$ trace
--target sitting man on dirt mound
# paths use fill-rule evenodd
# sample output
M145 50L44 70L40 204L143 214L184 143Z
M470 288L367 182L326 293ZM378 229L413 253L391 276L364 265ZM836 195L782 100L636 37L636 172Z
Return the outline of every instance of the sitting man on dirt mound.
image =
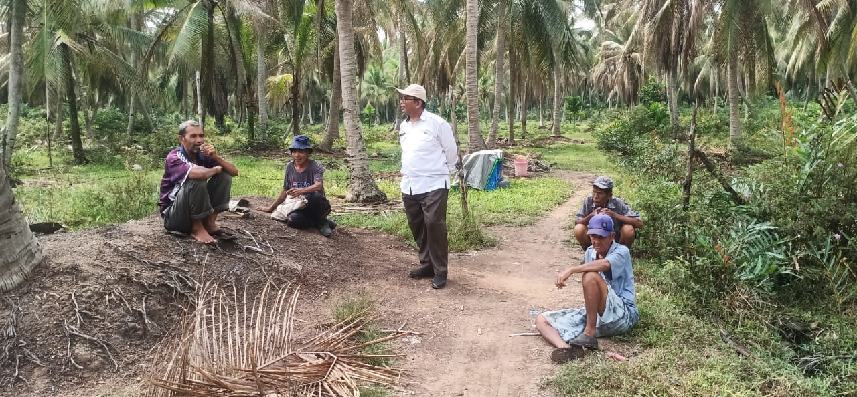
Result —
M588 221L588 232L592 245L585 251L583 264L572 266L565 271L557 274L556 285L560 289L566 285L566 281L572 274L581 273L584 301L584 308L558 310L545 312L539 315L536 320L536 327L543 337L556 348L551 356L553 361L561 363L580 357L585 353L585 349L598 349L598 337L606 337L628 332L639 320L639 312L636 306L635 288L631 258L628 248L614 241L614 226L612 218L604 214L597 214Z
M636 234L635 230L643 227L643 223L638 212L632 210L622 199L612 196L613 180L606 176L599 176L592 182L592 195L584 199L583 205L577 214L574 235L583 249L589 248L591 242L587 230L587 224L595 215L602 214L609 216L613 221L617 231L616 240L630 249L635 239Z
M274 212L288 197L302 195L306 198L306 205L289 213L287 222L288 226L299 229L317 228L321 234L327 237L331 236L336 225L333 221L326 219L331 210L331 206L325 195L323 183L324 168L317 162L310 159L312 148L309 138L303 134L294 137L289 149L292 160L286 163L283 189L274 203L269 207L261 210L270 213Z
M161 182L159 206L167 231L189 234L201 243L211 244L216 242L213 236L227 236L226 232L220 229L216 221L219 213L228 209L231 186L231 178L238 175L239 171L234 165L221 157L213 146L206 143L202 126L197 121L189 120L180 124L178 132L180 145L168 154L165 161L165 171Z

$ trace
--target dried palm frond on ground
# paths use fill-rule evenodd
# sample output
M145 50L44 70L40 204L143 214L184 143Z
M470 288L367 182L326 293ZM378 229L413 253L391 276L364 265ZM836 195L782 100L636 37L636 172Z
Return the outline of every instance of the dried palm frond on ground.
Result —
M366 312L355 315L330 327L308 341L298 344L292 340L294 314L299 290L290 286L278 287L269 283L255 297L249 296L246 288L240 293L234 285L227 291L214 284L204 288L199 294L195 311L189 315L178 338L165 344L156 356L149 379L153 386L148 395L152 397L187 396L237 397L242 396L278 396L356 397L360 395L358 385L369 383L393 387L402 372L392 368L368 364L369 360L397 355L362 354L367 347L406 335L408 331L394 330L381 337L363 343L357 339L370 319Z

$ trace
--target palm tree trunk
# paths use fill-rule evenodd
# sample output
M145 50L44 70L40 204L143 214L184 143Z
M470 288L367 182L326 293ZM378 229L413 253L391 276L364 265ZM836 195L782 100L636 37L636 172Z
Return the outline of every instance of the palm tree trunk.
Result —
M466 73L466 89L468 121L468 134L469 140L468 151L473 152L485 149L485 143L480 133L479 114L479 101L477 59L478 57L477 42L479 11L479 5L477 0L467 0L466 5L466 61L465 65Z
M128 111L128 119L126 127L126 136L130 136L133 130L134 121L135 103L135 95L132 93L130 93L130 97ZM134 64L136 63L131 63Z
M352 0L336 0L335 9L337 20L339 54L341 65L342 103L346 130L348 163L350 172L346 202L382 202L387 200L386 195L377 186L368 167L368 158L364 145L358 115L358 105L356 71L356 58L354 48L354 41Z
M677 70L671 70L666 72L668 83L668 95L670 118L670 126L674 131L678 128L679 124L678 92L678 85Z
M526 140L527 130L528 100L527 81L528 80L524 79L521 89L520 115L521 119L521 138Z
M299 65L295 65L293 72L293 79L290 87L291 95L291 116L292 114L291 125L292 135L295 136L300 135L300 124L302 116L300 104L300 82L302 78Z
M689 207L692 183L694 154L695 150L695 133L697 122L698 102L694 102L694 104L688 136L688 148L687 157L686 174L683 186L682 207L684 211L687 211Z
M734 51L730 51L727 70L729 113L730 119L730 146L734 146L741 137L741 118L739 106L738 78L737 63L737 55Z
M92 93L93 89L86 90L86 93L84 102L87 109L83 112L87 141L91 144L95 142L94 129L93 131L94 118L98 111L98 105L97 100Z
M496 46L497 58L495 64L494 97L494 101L492 115L492 122L487 144L487 148L492 148L496 145L498 125L501 108L501 93L503 89L504 71L505 33L507 22L506 13L507 5L505 1L499 4L500 9L499 14L499 23L496 34Z
M539 99L539 123L538 128L542 130L545 126L544 121L544 117L543 106L544 96L540 94Z
M42 261L43 255L40 245L31 232L11 189L9 179L4 167L0 167L0 241L3 241L3 248L0 254L0 291L8 291L19 285L36 265Z
M5 127L0 135L1 146L0 150L2 162L0 168L9 167L16 140L20 117L22 97L23 61L23 26L25 22L26 10L26 0L11 0L10 9L10 63L9 77L7 86L8 94L8 116Z
M338 46L335 42L333 50L334 54L332 80L332 89L329 110L328 122L325 135L320 145L321 150L332 151L332 146L334 141L339 138L340 111L342 100L342 92L340 64L340 59L338 51Z
M401 88L409 84L410 78L407 51L407 44L406 35L404 31L401 14L401 10L398 16L399 44L400 49L399 60L398 81ZM396 115L395 126L395 130L399 131L401 123L403 119L398 113L398 107L393 111Z
M214 58L214 0L206 0L207 20L207 28L206 33L202 42L201 57L201 68L200 72L201 84L200 94L198 99L200 104L200 123L205 127L205 118L210 109L213 100L215 95L214 88L214 70L213 66Z
M201 78L200 71L196 71L195 78L195 89L194 93L195 95L194 99L197 109L197 113L198 121L204 128L205 124L206 113L203 98L203 88L201 82Z
M514 133L517 104L518 101L516 89L520 79L519 78L517 68L517 62L514 45L513 46L510 40L509 51L509 94L507 98L507 117L509 128L509 144L513 146L515 139L515 135Z
M264 46L265 35L263 29L258 22L254 22L254 27L256 31L256 41L255 50L257 58L256 90L258 114L258 123L256 127L257 134L255 136L260 141L267 141L268 107L266 95L267 91L266 87L267 79L266 59L265 55Z
M77 97L75 90L75 80L73 74L73 68L71 58L72 54L67 45L61 44L60 48L62 53L63 71L65 78L66 98L69 109L70 135L74 160L75 164L83 164L87 162L83 149L81 137L81 132L78 117Z
M450 117L450 123L453 133L457 140L458 133L457 126L457 116L456 112L457 102L458 97L455 97L454 88L454 84L451 84L449 88L450 98L450 110L451 108Z
M554 67L554 90L552 126L552 136L560 136L560 129L562 121L562 111L561 86L561 78L560 65L557 63Z

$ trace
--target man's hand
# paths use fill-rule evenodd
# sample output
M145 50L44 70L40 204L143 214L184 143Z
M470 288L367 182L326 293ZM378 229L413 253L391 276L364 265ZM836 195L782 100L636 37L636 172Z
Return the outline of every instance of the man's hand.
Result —
M286 191L286 195L290 197L293 197L303 194L303 189L297 188L293 188Z
M268 207L257 207L257 210L261 212L268 213L272 213L275 209L276 208Z
M211 175L216 175L221 173L223 171L223 167L221 166L216 166L211 168L213 170L213 174Z
M560 289L566 286L566 285L565 281L571 276L573 268L571 268L563 272L557 272L557 275L555 283L556 287Z
M200 149L205 156L215 158L213 157L217 157L218 153L215 147L208 143L206 143L202 145Z
M602 208L600 212L600 214L608 215L608 216L614 220L616 220L617 215L615 212L608 208Z

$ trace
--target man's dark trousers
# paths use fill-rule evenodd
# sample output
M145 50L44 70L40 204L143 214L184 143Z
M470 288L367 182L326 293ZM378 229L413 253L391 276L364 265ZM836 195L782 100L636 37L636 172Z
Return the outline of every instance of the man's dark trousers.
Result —
M448 189L442 188L430 192L412 195L406 194L402 195L404 207L411 231L418 246L421 266L432 266L435 276L447 277L448 253L448 242L446 218L447 210Z
M313 227L321 227L323 223L327 222L327 217L331 211L331 206L329 202L323 194L319 192L312 192L304 195L307 199L307 203L305 207L294 211L288 215L288 226L299 229L305 229Z
M202 220L216 211L220 212L228 210L232 176L224 171L206 180L198 179L187 179L179 190L173 203L164 213L164 225L167 230L185 233L192 233L192 220Z

